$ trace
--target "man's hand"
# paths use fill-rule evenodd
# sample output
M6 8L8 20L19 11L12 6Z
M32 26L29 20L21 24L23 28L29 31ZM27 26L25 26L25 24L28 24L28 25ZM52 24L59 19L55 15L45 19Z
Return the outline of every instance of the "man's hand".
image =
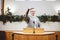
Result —
M26 17L28 14L30 9L28 9L26 13Z

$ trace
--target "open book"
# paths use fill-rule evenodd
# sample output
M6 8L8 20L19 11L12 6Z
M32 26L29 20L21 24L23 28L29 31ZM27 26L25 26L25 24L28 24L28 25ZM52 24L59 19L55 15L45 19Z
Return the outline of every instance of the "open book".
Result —
M23 32L26 33L44 33L44 28L24 28Z

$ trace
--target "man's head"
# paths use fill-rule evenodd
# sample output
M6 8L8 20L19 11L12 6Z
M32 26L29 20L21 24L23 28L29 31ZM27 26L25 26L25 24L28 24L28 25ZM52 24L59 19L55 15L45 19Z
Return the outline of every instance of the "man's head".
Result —
M35 14L35 9L34 8L30 8L30 12L33 17Z

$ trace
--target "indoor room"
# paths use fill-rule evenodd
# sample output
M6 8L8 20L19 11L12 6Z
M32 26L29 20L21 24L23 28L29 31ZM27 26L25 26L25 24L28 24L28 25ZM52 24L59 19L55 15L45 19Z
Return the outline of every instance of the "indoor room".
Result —
M0 0L0 40L60 40L60 0Z

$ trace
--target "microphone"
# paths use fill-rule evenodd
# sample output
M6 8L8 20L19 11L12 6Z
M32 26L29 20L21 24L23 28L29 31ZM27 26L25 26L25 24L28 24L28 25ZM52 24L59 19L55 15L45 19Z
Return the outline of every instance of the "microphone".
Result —
M33 23L35 24L34 20Z

